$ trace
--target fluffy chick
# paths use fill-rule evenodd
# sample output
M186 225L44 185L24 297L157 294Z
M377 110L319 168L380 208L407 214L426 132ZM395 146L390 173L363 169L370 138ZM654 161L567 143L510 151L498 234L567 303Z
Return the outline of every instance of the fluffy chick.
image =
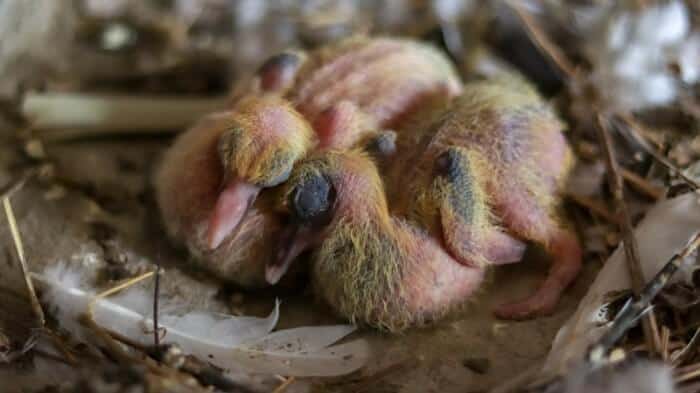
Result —
M254 200L248 200L245 214L236 228L232 230L231 240L214 249L209 248L209 228L211 224L212 210L217 205L223 209L236 209L238 204L225 204L230 198L237 202L239 188L222 188L222 183L236 184L240 175L223 167L220 156L230 153L220 150L223 130L236 130L254 123L270 127L269 138L287 138L278 130L294 130L298 138L277 142L288 144L286 151L293 155L289 159L296 160L305 152L312 133L310 126L289 104L275 96L264 96L239 103L236 111L217 113L205 117L189 130L179 136L171 148L165 153L155 176L156 199L168 234L175 241L185 245L192 255L208 269L218 275L246 287L258 287L266 285L264 273L264 263L275 255L269 245L282 227L280 217L274 213L274 205L270 194ZM267 144L244 139L246 135L239 135L237 143L245 144L238 169L243 168L250 173L257 173L256 180L261 184L272 184L284 177L280 167L259 168L255 166L257 155L275 154L265 149ZM275 163L281 160L268 160Z
M309 53L287 52L271 58L237 97L232 109L209 116L179 137L165 156L156 175L157 199L167 230L176 241L184 243L204 266L224 277L246 286L259 286L265 283L263 272L281 224L268 200L274 192L269 189L285 181L296 162L314 148L346 148L356 144L386 127L399 127L406 114L417 111L424 102L448 100L461 90L459 78L447 59L437 51L425 45L406 40L358 37ZM273 276L266 281L277 282Z
M573 164L573 156L562 132L564 125L530 85L517 75L504 75L498 78L467 84L462 94L429 130L421 143L403 152L405 162L410 164L413 172L398 164L403 177L412 179L408 193L396 193L396 206L442 241L449 253L462 263L475 266L516 262L520 260L525 247L523 242L531 242L541 246L552 255L552 266L546 279L534 294L521 302L499 307L495 312L499 317L518 319L552 313L562 292L576 278L581 266L581 249L577 239L560 210L561 191ZM475 214L475 206L486 206L488 214ZM394 183L393 191L400 186Z
M374 163L365 153L357 150L338 151L329 150L307 160L296 169L293 176L285 186L287 203L295 226L283 245L286 251L280 255L280 263L288 262L306 248L316 247L312 271L312 280L316 293L340 314L355 323L367 324L385 330L396 332L440 318L467 298L477 289L483 278L483 268L458 263L442 246L439 240L398 217L390 215L381 179Z
M466 299L479 285L484 269L490 265L521 261L527 241L538 243L551 253L554 259L549 275L536 293L522 302L500 307L496 312L501 317L519 319L552 312L561 293L577 275L581 262L581 252L577 239L558 212L558 193L571 167L572 155L562 133L562 124L532 88L519 77L505 76L499 79L468 84L463 94L424 131L415 144L399 143L394 168L389 168L385 180L392 185L385 195L377 168L364 154L356 152L328 152L301 165L285 185L288 205L295 228L282 244L285 251L278 256L278 265L287 263L302 250L314 247L313 280L320 296L342 316L394 332L441 316Z

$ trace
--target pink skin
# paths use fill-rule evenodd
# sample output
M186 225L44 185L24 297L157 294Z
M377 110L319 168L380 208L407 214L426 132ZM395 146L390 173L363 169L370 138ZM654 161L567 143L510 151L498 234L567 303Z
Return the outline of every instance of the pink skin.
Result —
M297 54L281 54L270 59L260 68L257 74L259 93L284 95L313 126L318 138L318 149L352 147L366 135L367 131L395 125L409 113L415 112L423 103L436 97L442 98L457 96L461 91L461 83L455 73L446 72L443 68L448 66L448 61L436 54L426 55L425 50L403 41L392 39L380 38L356 43L315 65L315 69L300 72L305 59ZM239 184L236 188L226 185L211 217L208 239L210 248L216 248L231 231L235 230L257 194L250 184ZM286 131L286 127L270 127L264 130L256 130L259 134L256 142L263 145L267 134Z
M219 247L226 237L231 236L235 236L236 231L241 225L246 214L251 207L261 189L260 187L237 179L233 179L225 182L222 190L219 195L209 220L207 235L207 244L209 248L213 250Z
M334 232L338 226L357 226L372 231L376 230L377 235L387 236L385 241L393 243L401 248L400 262L402 266L400 277L393 277L403 289L400 298L387 299L386 310L378 308L377 313L390 313L400 310L408 311L416 321L441 317L446 311L464 302L483 283L484 269L460 263L446 252L438 240L398 218L390 217L383 190L378 191L374 184L380 183L378 179L370 180L366 177L377 176L376 172L364 173L375 168L371 166L359 167L354 165L355 160L368 160L348 155L341 162L338 176L333 179L337 192L337 199L334 205L331 222L327 225L313 230L305 225L289 232L291 240L283 242L276 264L268 265L269 276L277 275L280 268L284 269L302 252L320 244L330 236L334 236ZM323 287L331 281L331 277L317 277L317 285ZM361 261L332 260L327 263L357 263ZM362 296L362 294L344 293L340 296ZM380 258L368 263L382 263L387 262ZM355 243L356 248L363 246Z
M207 228L221 190L224 175L217 152L217 144L221 131L226 129L231 113L222 112L207 116L186 132L180 135L172 146L166 153L155 177L156 185L156 196L165 227L170 237L185 245L195 257L208 261L206 267L219 275L246 287L256 287L264 285L264 269L260 261L272 258L272 252L259 244L273 242L276 234L282 224L277 215L271 213L265 204L257 204L248 211L235 235L226 237L216 250L209 250Z
M519 183L520 179L512 178L508 184L491 185L491 192L496 203L495 208L498 214L511 232L522 238L543 245L551 256L552 264L546 277L537 290L522 301L501 305L495 311L495 315L502 318L519 320L552 313L563 291L574 281L581 269L582 263L582 252L580 244L574 232L568 228L563 228L561 223L554 218L551 213L526 191L526 187ZM547 147L537 155L541 158L537 162L552 193L557 193L557 179L561 178L559 171L566 167L566 159L569 148L563 134L550 126L542 134L543 141L535 142L537 146Z
M283 231L280 241L278 253L273 263L267 264L265 272L265 278L270 285L275 285L286 273L294 260L305 251L310 249L321 242L322 238L319 234L315 233L307 226L290 224Z
M552 257L552 264L545 280L536 291L524 300L499 306L495 311L495 315L501 318L514 319L522 319L529 318L535 315L546 315L552 313L563 291L577 276L581 268L582 252L579 242L571 231L562 229L549 215L534 204L531 198L521 197L514 193L504 193L500 197L501 201L496 207L501 213L511 230L544 245Z
M394 221L400 229L397 235L403 238L402 244L406 245L408 258L405 263L408 268L404 280L404 287L409 289L404 299L399 299L408 305L412 312L419 313L432 310L445 310L462 303L472 295L480 286L483 281L484 275L483 269L460 263L447 253L437 240L415 230L402 222Z

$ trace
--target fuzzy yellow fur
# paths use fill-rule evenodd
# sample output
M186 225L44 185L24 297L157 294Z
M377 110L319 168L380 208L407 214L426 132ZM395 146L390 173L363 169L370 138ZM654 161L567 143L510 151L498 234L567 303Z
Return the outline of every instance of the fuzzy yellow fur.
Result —
M566 221L557 211L561 187L572 166L573 156L562 135L563 124L530 85L517 76L506 75L495 80L468 84L463 94L445 112L438 104L433 125L412 136L398 136L412 139L413 143L402 142L395 157L397 170L387 170L394 191L403 195L388 196L392 204L391 214L376 168L359 152L327 152L304 163L290 181L290 186L312 172L330 177L339 190L333 219L316 254L313 266L314 283L318 294L344 316L353 321L392 331L398 331L441 317L465 301L476 288L459 288L460 281L441 280L452 275L464 274L461 263L478 270L492 263L493 247L508 243L493 243L505 239L494 234L507 231L522 239L538 242L547 247L552 235L560 231ZM436 168L436 161L448 150L458 159L450 178ZM529 212L518 211L520 221L514 227L507 209L518 209L522 199L522 209L532 209L531 222L522 220ZM431 247L443 244L452 256L445 256ZM465 279L480 283L478 276L465 274ZM440 270L421 269L432 264ZM415 298L427 302L416 307ZM432 291L435 297L421 295ZM445 296L435 293L437 287ZM515 205L511 194L517 196Z
M468 229L469 234L484 233L489 229L509 225L500 221L499 215L493 213L494 205L500 202L499 197L515 190L522 193L547 213L552 221L562 223L564 218L557 212L559 200L558 195L573 165L573 156L561 133L564 125L530 85L519 76L507 74L492 80L470 83L465 85L463 94L457 98L439 120L416 165L417 174L411 176L420 191L415 218L424 225L432 226L436 223L434 213L439 211L442 216L441 224L452 223L452 227L443 229L449 245L457 245L465 236L464 230ZM473 164L472 172L474 179L471 195L475 209L482 212L473 223L459 224L461 220L444 202L448 199L444 195L451 193L464 194L464 190L454 190L437 179L431 187L420 183L421 179L429 178L437 156L450 147L459 149ZM517 234L522 237L539 241L546 247L548 239L542 235L541 223L533 221L532 226ZM480 263L488 262L482 259Z
M313 132L308 122L292 106L287 100L273 95L245 97L238 102L234 109L226 131L222 135L219 149L222 160L230 174L255 184L265 185L283 175L285 171L289 171L295 162L305 155L312 145Z
M441 317L464 302L468 296L443 296L441 291L449 292L470 293L476 288L469 283L475 275L480 281L480 273L474 274L470 268L462 267L444 255L434 252L440 247L432 242L427 234L389 214L381 178L374 164L365 153L356 150L346 152L328 151L307 160L297 168L287 184L288 192L310 176L325 176L333 182L339 196L334 209L334 217L325 232L322 244L315 254L312 272L315 291L339 313L355 323L366 324L386 331L397 332ZM448 284L443 290L438 283L435 288L423 288L442 275L453 276L449 269L456 269L456 277L464 276L464 283L458 284L456 288ZM414 295L437 290L436 295L426 295L427 302L413 302Z

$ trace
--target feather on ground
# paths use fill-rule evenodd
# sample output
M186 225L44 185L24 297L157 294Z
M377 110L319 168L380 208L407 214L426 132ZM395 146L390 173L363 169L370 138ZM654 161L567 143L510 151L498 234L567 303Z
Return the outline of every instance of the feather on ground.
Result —
M606 262L572 317L564 324L557 334L543 368L544 374L561 374L583 357L590 345L600 338L610 325L601 323L599 315L609 300L609 294L616 293L631 288L623 247L619 247ZM672 199L660 202L650 210L634 232L638 242L643 273L647 280L657 273L674 253L682 249L692 235L700 230L700 205L696 194L690 193Z
M279 315L279 300L268 317L264 318L235 316L203 311L176 312L184 308L159 299L162 305L159 326L167 331L162 341L179 345L185 353L191 354L227 370L239 368L255 373L278 374L292 376L335 376L349 373L363 366L368 356L368 347L365 341L360 339L337 345L332 345L355 330L354 326L347 325L303 327L272 332L277 323ZM79 317L87 312L89 304L96 298L97 291L86 284L81 271L62 264L56 264L48 268L41 274L32 273L32 278L44 288L43 300L62 326L81 340L89 342ZM135 288L125 290L122 295L95 300L93 317L97 324L146 345L152 344L152 314L150 310L153 300L151 294L143 290Z

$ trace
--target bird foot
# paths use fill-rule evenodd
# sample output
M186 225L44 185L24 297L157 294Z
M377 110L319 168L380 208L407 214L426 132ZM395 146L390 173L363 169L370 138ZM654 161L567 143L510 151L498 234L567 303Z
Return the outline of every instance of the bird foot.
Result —
M575 234L567 230L557 230L548 248L554 259L547 277L536 292L525 299L518 302L505 304L497 307L494 313L497 317L505 319L520 320L541 316L549 315L553 313L564 289L568 287L578 274L581 267L582 252Z
M527 298L521 301L499 305L494 311L495 316L502 319L517 320L523 320L533 318L539 316L545 316L553 313L557 304L561 294L561 289L556 291L556 288L545 288L544 286Z

